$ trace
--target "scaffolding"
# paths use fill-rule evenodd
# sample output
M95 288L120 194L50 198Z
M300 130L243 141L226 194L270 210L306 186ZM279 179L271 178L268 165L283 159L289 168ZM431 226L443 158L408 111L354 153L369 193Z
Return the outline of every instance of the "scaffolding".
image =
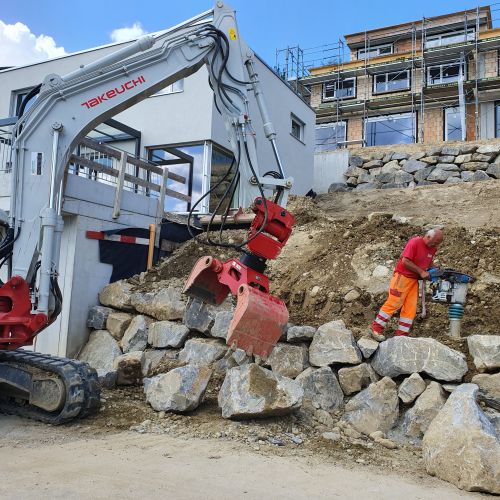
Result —
M487 54L500 50L500 31L492 28L496 17L500 17L500 2L487 7L479 7L461 13L444 16L438 21L434 18L423 18L390 31L385 28L354 35L357 41L349 43L365 57L353 59L346 58L346 44L341 40L332 44L300 50L295 59L288 55L289 65L279 64L278 54L287 54L287 48L277 52L277 68L292 68L296 91L302 92L316 110L318 124L330 123L338 133L338 124L352 118L362 119L361 143L367 145L367 120L390 114L411 113L412 120L411 131L412 142L427 142L432 138L426 127L436 118L429 115L439 109L444 120L447 108L456 109L460 118L462 139L479 139L481 130L480 123L485 113L495 112L495 107L481 110L481 104L500 100L500 77L498 52L496 56L497 70L495 74L487 74L486 66ZM314 100L313 87L330 82L356 77L356 94L354 98L341 96L331 99ZM375 75L385 74L394 76L406 71L409 79L408 88L385 92L375 92ZM338 137L332 138L332 148L346 146L351 142L346 136L342 142ZM382 56L375 49L385 44L393 46L392 53ZM458 65L458 74L452 78L442 75L455 70ZM436 80L436 68L440 68L441 78ZM404 46L404 50L394 51L395 47ZM287 77L289 71L283 71L283 78ZM395 81L387 80L388 87ZM324 66L325 72L317 71ZM449 17L454 22L446 22ZM444 130L447 124L443 121Z

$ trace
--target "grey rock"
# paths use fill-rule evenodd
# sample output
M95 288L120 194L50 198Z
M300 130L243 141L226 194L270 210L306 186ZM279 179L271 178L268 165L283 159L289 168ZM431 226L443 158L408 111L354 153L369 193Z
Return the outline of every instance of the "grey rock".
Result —
M426 156L440 156L442 153L442 148L440 147L431 147L427 149L426 150L425 152Z
M253 362L252 356L248 356L242 349L237 349L234 351L229 351L220 359L214 362L212 366L215 371L220 374L224 374L230 369L238 366L242 366Z
M307 346L301 345L292 345L284 343L278 343L273 349L267 360L273 372L279 375L291 378L294 378L304 371L308 364L308 350Z
M133 318L125 332L120 342L120 346L125 354L126 353L132 351L142 351L147 347L148 333L148 326L151 320L142 315L138 315Z
M117 385L136 385L142 383L145 358L143 351L131 351L114 359L113 367L117 372L117 379L116 381Z
M474 172L468 171L462 171L460 175L462 179L466 182L472 181L474 174Z
M362 166L364 161L362 157L354 155L351 155L349 159L349 165L352 166L356 167L360 167Z
M389 162L387 162L383 167L382 165L380 174L393 173L400 170L401 168L397 160L393 160Z
M500 153L500 143L496 143L498 144L492 144L482 145L477 148L477 153L484 154L492 153L496 153L496 154Z
M134 316L131 313L119 312L116 311L109 314L106 323L106 328L115 339L119 341L123 338L124 333L130 324Z
M444 184L446 185L453 184L459 184L465 182L462 178L458 177L449 177L445 182Z
M443 182L443 183L450 177L454 177L459 176L459 173L455 171L445 170L442 169L438 167L435 167L431 173L427 176L427 180L430 181L439 182Z
M455 159L455 163L457 164L461 164L472 161L472 154L461 154L463 155L458 155Z
M317 330L315 327L304 325L306 326L292 326L287 329L287 342L299 342L312 340L313 337Z
M428 165L434 165L438 163L439 160L440 162L440 157L438 156L425 156L427 157L423 157L420 162L423 162L427 164Z
M471 382L479 387L479 398L487 404L487 405L500 411L500 372L493 374L480 374L476 375L472 378Z
M446 155L457 156L460 154L461 154L461 148L457 146L444 146L441 151L441 155L448 156Z
M345 413L341 420L348 423L359 432L368 435L376 431L380 431L387 433L396 423L399 413L399 401L397 393L397 386L393 380L387 377L385 377L378 382L372 384L349 400L345 407Z
M376 182L376 175L373 175L365 171L365 172L358 177L358 188L360 184L367 183L372 183Z
M399 387L398 394L399 398L406 404L413 402L426 388L425 382L422 378L418 373L414 373L404 380Z
M446 402L446 396L440 384L432 380L426 389L418 398L413 407L406 412L403 424L404 433L409 437L418 439L422 438L432 421L436 416Z
M432 182L426 180L422 180L417 183L417 186L421 186L436 185L434 184L436 183Z
M358 184L355 189L357 191L363 191L377 189L380 187L380 184L375 182L369 182L371 183L366 183Z
M370 169L379 167L383 167L384 163L380 160L373 160L363 164L362 168L366 169Z
M364 336L357 341L357 345L364 357L366 359L370 358L377 349L378 349L379 343L368 336Z
M401 152L394 152L391 157L391 160L405 160L409 158L409 154Z
M451 155L447 155L438 157L439 158L439 162L437 163L442 163L447 164L455 162L455 156Z
M346 171L345 175L349 177L359 177L360 175L365 173L365 171L357 166L350 166Z
M394 174L395 178L394 182L398 184L403 184L408 183L413 181L414 177L410 173L403 171L399 171Z
M446 171L453 171L457 172L459 171L459 167L454 163L438 163L435 168L439 168Z
M182 363L200 366L205 365L209 365L223 357L227 351L227 347L218 340L214 339L203 339L196 338L186 341L184 348L180 351L178 360Z
M343 406L343 402L344 394L335 375L330 367L314 368L310 367L296 377L296 381L300 383L304 392L304 399L311 401L312 404L326 411L333 411Z
M404 171L408 173L413 173L419 170L421 170L427 167L427 163L423 161L414 160L410 160L405 163L405 164L403 168Z
M355 342L352 332L346 328L344 322L340 320L327 323L319 327L313 338L309 351L310 363L315 366L326 366L335 363L357 364L362 361L362 356Z
M450 348L431 338L393 337L381 343L371 362L373 369L382 376L393 377L406 374L419 373L423 372L436 379L446 381L460 381L467 371L467 363L463 354Z
M475 182L478 181L487 181L491 180L491 177L485 172L481 170L479 170L474 172L471 180Z
M473 155L472 153L472 161L487 162L489 162L494 158L495 154L474 153Z
M409 160L409 161L414 160L419 160L427 155L426 154L426 153L422 151L418 151L410 155Z
M472 161L470 162L466 162L462 164L462 168L469 171L485 170L489 167L489 163L485 162Z
M113 369L97 369L98 380L101 387L107 389L113 389L116 387L117 379L117 371Z
M153 322L149 325L148 334L148 344L156 348L168 348L166 347L178 348L183 346L185 341L189 334L189 329L185 325L168 321L159 321L157 322Z
M418 171L414 173L414 179L418 182L420 182L426 180L429 174L433 171L434 167L427 167Z
M179 351L178 349L148 349L144 351L145 365L148 369L144 376L149 376L160 366L162 362L169 360L170 361L174 361L177 359Z
M227 338L228 330L234 314L232 311L219 311L215 313L215 317L213 326L211 327L210 334L212 337L224 339L225 340Z
M167 287L155 292L139 293L134 293L131 298L131 302L134 308L139 312L147 315L159 320L180 320L183 318L186 306L179 289L172 287Z
M133 306L131 305L132 285L124 281L118 281L104 287L99 294L99 300L102 305L122 310L133 310Z
M96 330L90 334L88 342L83 348L78 357L78 359L87 363L92 367L96 369L111 370L115 359L122 354L122 352L117 341L105 330Z
M483 371L500 368L500 335L472 335L467 338L469 352L473 358L474 364L479 371Z
M353 367L340 368L338 372L338 377L340 385L344 394L349 395L361 391L362 389L379 380L379 376L374 371L369 364L363 363Z
M345 192L349 191L347 184L343 183L331 183L328 189L328 193Z
M397 175L393 172L391 173L381 173L378 175L377 176L377 181L384 184L390 183L394 183L395 181L395 175Z
M500 494L500 441L495 429L478 405L476 399L478 388L473 384L463 384L452 393L444 406L432 422L424 436L422 447L423 460L428 473L450 482L462 489L469 491L479 491Z
M492 164L487 168L486 173L489 175L495 178L496 179L500 179L500 164Z
M356 177L348 177L346 181L347 186L351 187L355 187L356 186L358 182Z
M112 311L112 309L107 307L101 306L94 306L89 309L87 320L87 327L97 330L101 330L106 329L106 321L109 315Z
M465 143L464 144L460 146L460 154L466 154L475 152L477 148L477 145Z
M199 332L208 335L215 321L217 310L214 306L204 302L198 298L190 298L186 307L183 322L190 330Z
M325 432L322 434L322 438L326 440L336 442L341 440L341 436L340 431L336 430L333 431Z
M351 289L344 297L344 301L345 301L349 303L355 301L360 297L360 293L355 289Z
M300 408L303 398L304 392L301 386L297 381L277 375L255 364L250 364L228 370L223 384L219 393L218 400L224 418L233 418L237 419L252 418L286 415Z
M187 365L182 367L176 368L165 374L161 374L149 379L145 379L144 388L147 402L157 411L188 412L197 408L202 400L212 373L211 368Z

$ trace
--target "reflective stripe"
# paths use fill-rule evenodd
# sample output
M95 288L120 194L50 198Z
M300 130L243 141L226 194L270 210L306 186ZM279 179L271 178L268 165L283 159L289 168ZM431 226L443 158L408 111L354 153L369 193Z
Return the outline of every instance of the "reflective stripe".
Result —
M401 316L399 320L401 324L402 323L405 323L411 325L413 322L413 320L408 318L402 317Z
M400 324L399 323L398 330L405 332L409 332L410 331L410 327L408 326L404 326Z
M378 318L375 318L374 322L375 322L383 327L385 327L387 323L388 322L385 322L381 320L377 317Z
M384 311L380 310L378 313L378 317L379 316L383 319L389 320L392 317L390 316L386 313Z

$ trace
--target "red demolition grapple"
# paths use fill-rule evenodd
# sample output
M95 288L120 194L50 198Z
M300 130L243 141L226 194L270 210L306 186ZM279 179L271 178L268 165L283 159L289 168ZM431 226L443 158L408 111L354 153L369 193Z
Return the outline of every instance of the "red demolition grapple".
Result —
M224 262L209 256L202 257L195 265L190 274L184 288L184 293L214 305L222 304L229 292L237 297L237 306L227 334L227 344L244 350L248 354L254 354L266 359L281 336L288 321L288 311L284 302L276 297L269 294L269 279L263 274L266 260L276 258L289 238L295 219L290 213L275 203L258 197L252 206L255 216L249 231L248 252L240 259L230 259Z

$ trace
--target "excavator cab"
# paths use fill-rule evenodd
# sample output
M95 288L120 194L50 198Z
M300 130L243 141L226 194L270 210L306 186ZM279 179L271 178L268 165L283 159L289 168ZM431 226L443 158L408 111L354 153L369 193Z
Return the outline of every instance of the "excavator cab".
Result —
M284 302L269 293L269 281L264 272L267 260L276 258L289 238L295 219L289 212L275 203L261 197L256 199L252 207L255 217L250 227L245 252L240 259L230 259L224 262L210 256L205 256L198 260L187 279L183 292L213 305L220 305L230 292L237 297L237 304L229 329L226 341L229 346L242 349L248 354L267 358L283 333L288 321L289 314Z

